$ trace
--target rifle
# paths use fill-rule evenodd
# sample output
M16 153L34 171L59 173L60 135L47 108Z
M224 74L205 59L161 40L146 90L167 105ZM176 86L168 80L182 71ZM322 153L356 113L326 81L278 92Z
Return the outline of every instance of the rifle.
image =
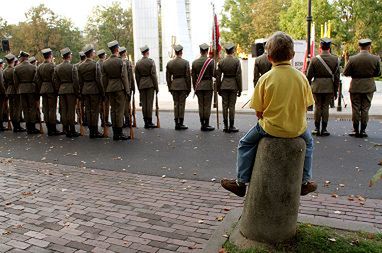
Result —
M7 130L12 130L12 126L10 116L10 111L8 105L8 99L6 99L4 106L4 107L7 111L7 124L8 122Z
M158 94L157 96L158 92L156 92L156 109L155 113L157 120L157 128L161 128L160 127L159 111L158 96Z
M44 134L44 130L43 129L41 117L40 105L40 101L39 98L36 102L36 106L37 114L39 122L39 128L41 129L39 129L41 134Z
M109 133L106 120L106 108L105 101L102 102L103 119L103 136L104 138L108 138L109 134Z
M134 139L134 135L133 122L131 121L133 121L132 117L133 119L133 114L130 101L129 102L129 115L130 131L130 139ZM133 99L132 101L134 101ZM133 96L133 93L132 94ZM135 116L134 117L135 119Z
M244 108L251 100L250 98L241 108Z
M84 130L82 118L82 113L83 115L81 102L78 98L77 102L77 106L79 114L78 117L79 115L78 119L80 126L80 135L83 136L84 136L84 132L85 132Z
M134 127L138 126L136 124L136 113L135 98L135 91L133 91L132 95L133 93L132 104L133 110L132 112L133 122L132 126ZM131 122L131 119L130 120Z

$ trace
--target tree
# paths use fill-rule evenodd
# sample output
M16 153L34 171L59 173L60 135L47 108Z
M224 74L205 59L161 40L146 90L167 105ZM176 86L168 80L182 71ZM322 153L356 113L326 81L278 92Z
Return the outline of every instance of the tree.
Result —
M334 36L338 42L342 43L345 55L352 54L358 51L358 40L362 38L369 38L373 40L373 51L382 55L382 40L380 39L382 35L382 0L335 0L333 4L335 8L336 16L340 18L335 19Z
M121 3L117 2L113 2L109 7L101 6L96 6L93 11L93 13L88 19L85 29L86 38L87 42L95 45L99 48L106 48L108 42L115 40L119 42L121 46L125 46L128 52L133 53L133 33L132 16L132 12L131 8L127 9L122 8Z
M281 12L280 19L280 26L282 30L289 34L295 39L305 39L307 36L306 26L307 26L306 20L308 4L308 0L292 0L290 6L286 9ZM333 5L330 4L328 0L312 0L312 11L313 21L316 25L316 38L319 39L320 35L320 26L329 21L333 21L335 18Z

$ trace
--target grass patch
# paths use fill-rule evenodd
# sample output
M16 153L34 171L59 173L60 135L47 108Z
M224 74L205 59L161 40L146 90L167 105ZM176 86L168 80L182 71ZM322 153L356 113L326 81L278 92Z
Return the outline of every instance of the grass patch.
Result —
M374 234L358 232L351 232L324 227L314 226L306 224L299 224L296 238L292 241L286 244L277 245L273 248L259 248L244 250L239 250L236 246L229 242L226 242L224 246L226 253L307 253L382 253L382 234Z

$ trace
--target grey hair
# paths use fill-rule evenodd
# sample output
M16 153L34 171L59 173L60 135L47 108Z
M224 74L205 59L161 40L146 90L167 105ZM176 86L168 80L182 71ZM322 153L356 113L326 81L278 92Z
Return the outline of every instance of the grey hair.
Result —
M283 32L279 31L273 34L268 40L266 44L266 48L269 56L271 57L274 62L278 62L290 60L293 58L295 53L294 48L294 43L292 38L287 34Z

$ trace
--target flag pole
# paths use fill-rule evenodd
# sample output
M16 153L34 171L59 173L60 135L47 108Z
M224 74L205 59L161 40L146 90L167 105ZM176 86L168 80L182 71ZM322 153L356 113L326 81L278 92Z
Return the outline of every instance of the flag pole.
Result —
M216 26L215 11L215 7L214 3L211 2L211 3L213 10L213 29L212 33L213 37L213 42L212 42L214 53L213 57L214 59L214 67L213 76L215 77L214 88L214 106L216 109L216 119L217 129L221 128L220 127L219 118L219 101L218 96L216 79L215 75L217 67L218 55L218 45L216 30Z

